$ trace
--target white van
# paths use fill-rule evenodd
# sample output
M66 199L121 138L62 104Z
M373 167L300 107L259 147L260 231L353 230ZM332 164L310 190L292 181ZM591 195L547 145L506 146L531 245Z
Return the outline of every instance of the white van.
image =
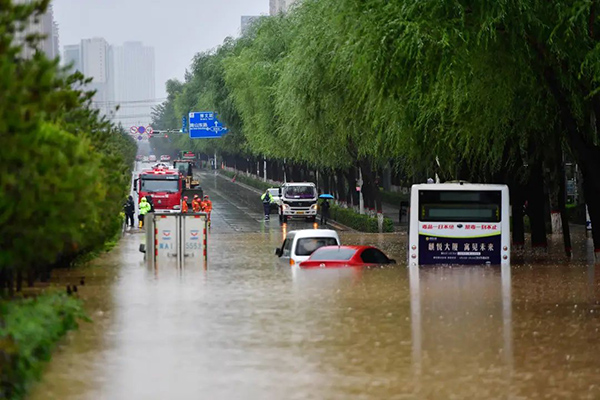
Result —
M275 254L282 260L289 260L289 264L292 265L299 263L308 259L311 254L320 247L329 246L341 245L339 237L336 231L327 229L306 229L302 230L290 231L287 235L281 247L275 250Z

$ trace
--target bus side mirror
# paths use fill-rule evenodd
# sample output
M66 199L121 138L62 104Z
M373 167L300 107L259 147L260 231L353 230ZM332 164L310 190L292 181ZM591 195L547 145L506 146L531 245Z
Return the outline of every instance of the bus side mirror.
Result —
M138 184L139 178L138 178L134 180L133 189L136 192L138 192Z
M276 254L279 258L280 257L282 256L282 252L281 248L276 248L275 251L275 256Z
M140 244L139 249L140 252L145 253L146 253L146 251L145 244Z

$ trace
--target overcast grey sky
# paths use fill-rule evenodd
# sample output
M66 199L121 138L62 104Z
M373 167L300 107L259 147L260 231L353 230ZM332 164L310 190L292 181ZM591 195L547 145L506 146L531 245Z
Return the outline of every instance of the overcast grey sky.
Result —
M156 64L156 93L159 98L165 97L164 83L171 78L183 79L184 73L196 53L213 48L220 44L226 36L239 36L241 15L268 15L269 0L53 0L54 16L59 25L61 53L64 45L77 44L82 38L103 37L111 44L121 44L126 41L140 41L155 48Z

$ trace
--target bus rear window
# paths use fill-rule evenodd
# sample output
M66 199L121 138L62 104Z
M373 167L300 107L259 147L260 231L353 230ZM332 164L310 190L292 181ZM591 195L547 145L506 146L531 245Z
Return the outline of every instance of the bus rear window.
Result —
M501 191L430 191L424 190L419 192L419 221L428 222L500 222L501 218Z

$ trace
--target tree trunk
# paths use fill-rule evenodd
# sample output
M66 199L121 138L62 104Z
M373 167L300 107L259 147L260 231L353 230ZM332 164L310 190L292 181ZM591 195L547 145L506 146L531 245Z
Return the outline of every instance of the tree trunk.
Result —
M542 163L540 161L533 163L528 187L528 207L527 207L531 225L531 238L533 248L538 247L547 248L545 209L546 202L545 199Z
M354 206L358 206L359 203L358 198L358 193L356 190L356 170L354 167L350 167L348 170L344 171L344 175L346 179L348 188L347 189L347 204Z
M300 182L302 181L301 172L300 168L294 163L292 166L292 181L295 182Z
M329 171L321 171L319 174L321 181L322 179L323 184L322 189L323 187L323 191L326 195L331 193L330 179L330 175Z
M371 210L375 210L375 191L374 178L372 168L370 162L366 160L360 160L359 164L361 168L363 181L362 190L365 207Z
M525 236L523 206L525 202L524 186L514 178L510 188L510 194L512 209L512 236L513 246L518 247L523 247L525 240Z
M37 268L32 268L28 271L27 275L27 279L28 287L33 287L35 283L36 273Z
M592 227L592 235L594 246L594 250L597 257L600 256L600 184L597 175L600 170L600 156L595 160L588 160L589 164L594 164L595 173L591 173L590 165L583 171L583 186L584 194Z
M351 203L351 199L347 197L347 191L345 190L344 179L344 175L342 171L343 170L336 170L336 176L337 194L338 200L347 203Z
M561 219L563 238L565 253L568 258L572 258L572 247L570 233L570 229L566 207L566 176L564 166L564 162L561 160L559 164L559 169L558 173L559 177L558 204L558 209L560 213Z
M22 290L23 274L21 269L18 269L16 276L16 290L17 292L21 292Z

